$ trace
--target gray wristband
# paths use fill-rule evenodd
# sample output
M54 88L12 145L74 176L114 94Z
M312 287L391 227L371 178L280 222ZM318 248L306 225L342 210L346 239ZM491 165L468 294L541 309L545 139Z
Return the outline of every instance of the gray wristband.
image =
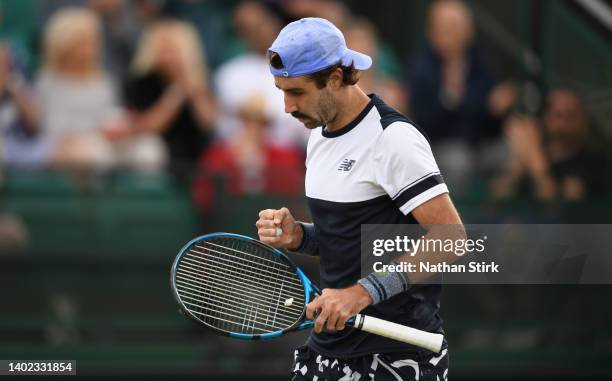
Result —
M316 236L316 232L315 227L313 223L306 223L298 221L297 223L301 225L303 233L302 240L300 244L296 249L290 251L311 255L318 255L318 242Z
M370 295L374 304L387 300L400 293L405 292L409 289L410 285L407 279L403 274L396 272L382 272L378 273L374 272L359 280L358 283L366 289Z

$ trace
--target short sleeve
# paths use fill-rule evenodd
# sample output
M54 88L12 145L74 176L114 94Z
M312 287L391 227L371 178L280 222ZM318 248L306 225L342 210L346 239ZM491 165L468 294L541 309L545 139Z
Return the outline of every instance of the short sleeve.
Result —
M380 136L375 146L374 163L375 176L379 184L393 200L402 213L407 214L423 203L443 193L448 193L448 189L436 163L428 141L416 127L404 122L395 122L386 127Z

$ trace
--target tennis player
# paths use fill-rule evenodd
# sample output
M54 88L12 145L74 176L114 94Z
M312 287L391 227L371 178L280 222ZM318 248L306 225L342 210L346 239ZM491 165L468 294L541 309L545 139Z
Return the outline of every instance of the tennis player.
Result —
M384 276L375 272L361 279L360 238L362 224L419 224L424 225L461 224L424 133L404 116L387 105L375 95L367 95L358 87L359 72L370 68L372 61L370 57L347 48L342 33L329 21L319 18L305 18L289 24L282 30L268 51L269 66L277 87L284 93L285 111L301 121L311 132L307 149L305 188L313 223L297 222L287 208L262 210L256 223L260 240L272 246L320 256L320 279L322 294L307 306L307 318L316 318L314 329L306 344L295 351L291 380L403 380L440 381L448 378L448 350L445 342L439 355L396 341L352 329L344 329L346 320L360 312L431 332L443 332L439 309L441 286L415 284L407 275ZM282 234L276 234L280 226Z

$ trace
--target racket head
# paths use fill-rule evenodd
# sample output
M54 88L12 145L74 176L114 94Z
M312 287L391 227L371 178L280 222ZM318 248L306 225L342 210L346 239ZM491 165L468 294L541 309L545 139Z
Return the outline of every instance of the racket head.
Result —
M172 266L170 282L174 298L184 313L194 321L223 335L241 339L267 339L277 337L289 331L309 327L304 322L306 307L318 290L295 263L279 250L247 236L230 233L214 233L195 238L186 244L179 252Z

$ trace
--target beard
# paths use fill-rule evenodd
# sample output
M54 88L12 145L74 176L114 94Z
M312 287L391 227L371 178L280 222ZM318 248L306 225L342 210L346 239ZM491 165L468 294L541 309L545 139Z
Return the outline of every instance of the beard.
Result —
M318 127L324 126L324 122L323 122L317 118L314 118L303 113L297 112L292 112L291 115L295 118L299 120L307 129L314 129Z
M310 115L297 111L290 113L293 117L300 120L307 129L313 129L324 126L335 118L337 110L336 103L331 93L328 89L323 89L317 102L316 111L313 112L314 115Z

